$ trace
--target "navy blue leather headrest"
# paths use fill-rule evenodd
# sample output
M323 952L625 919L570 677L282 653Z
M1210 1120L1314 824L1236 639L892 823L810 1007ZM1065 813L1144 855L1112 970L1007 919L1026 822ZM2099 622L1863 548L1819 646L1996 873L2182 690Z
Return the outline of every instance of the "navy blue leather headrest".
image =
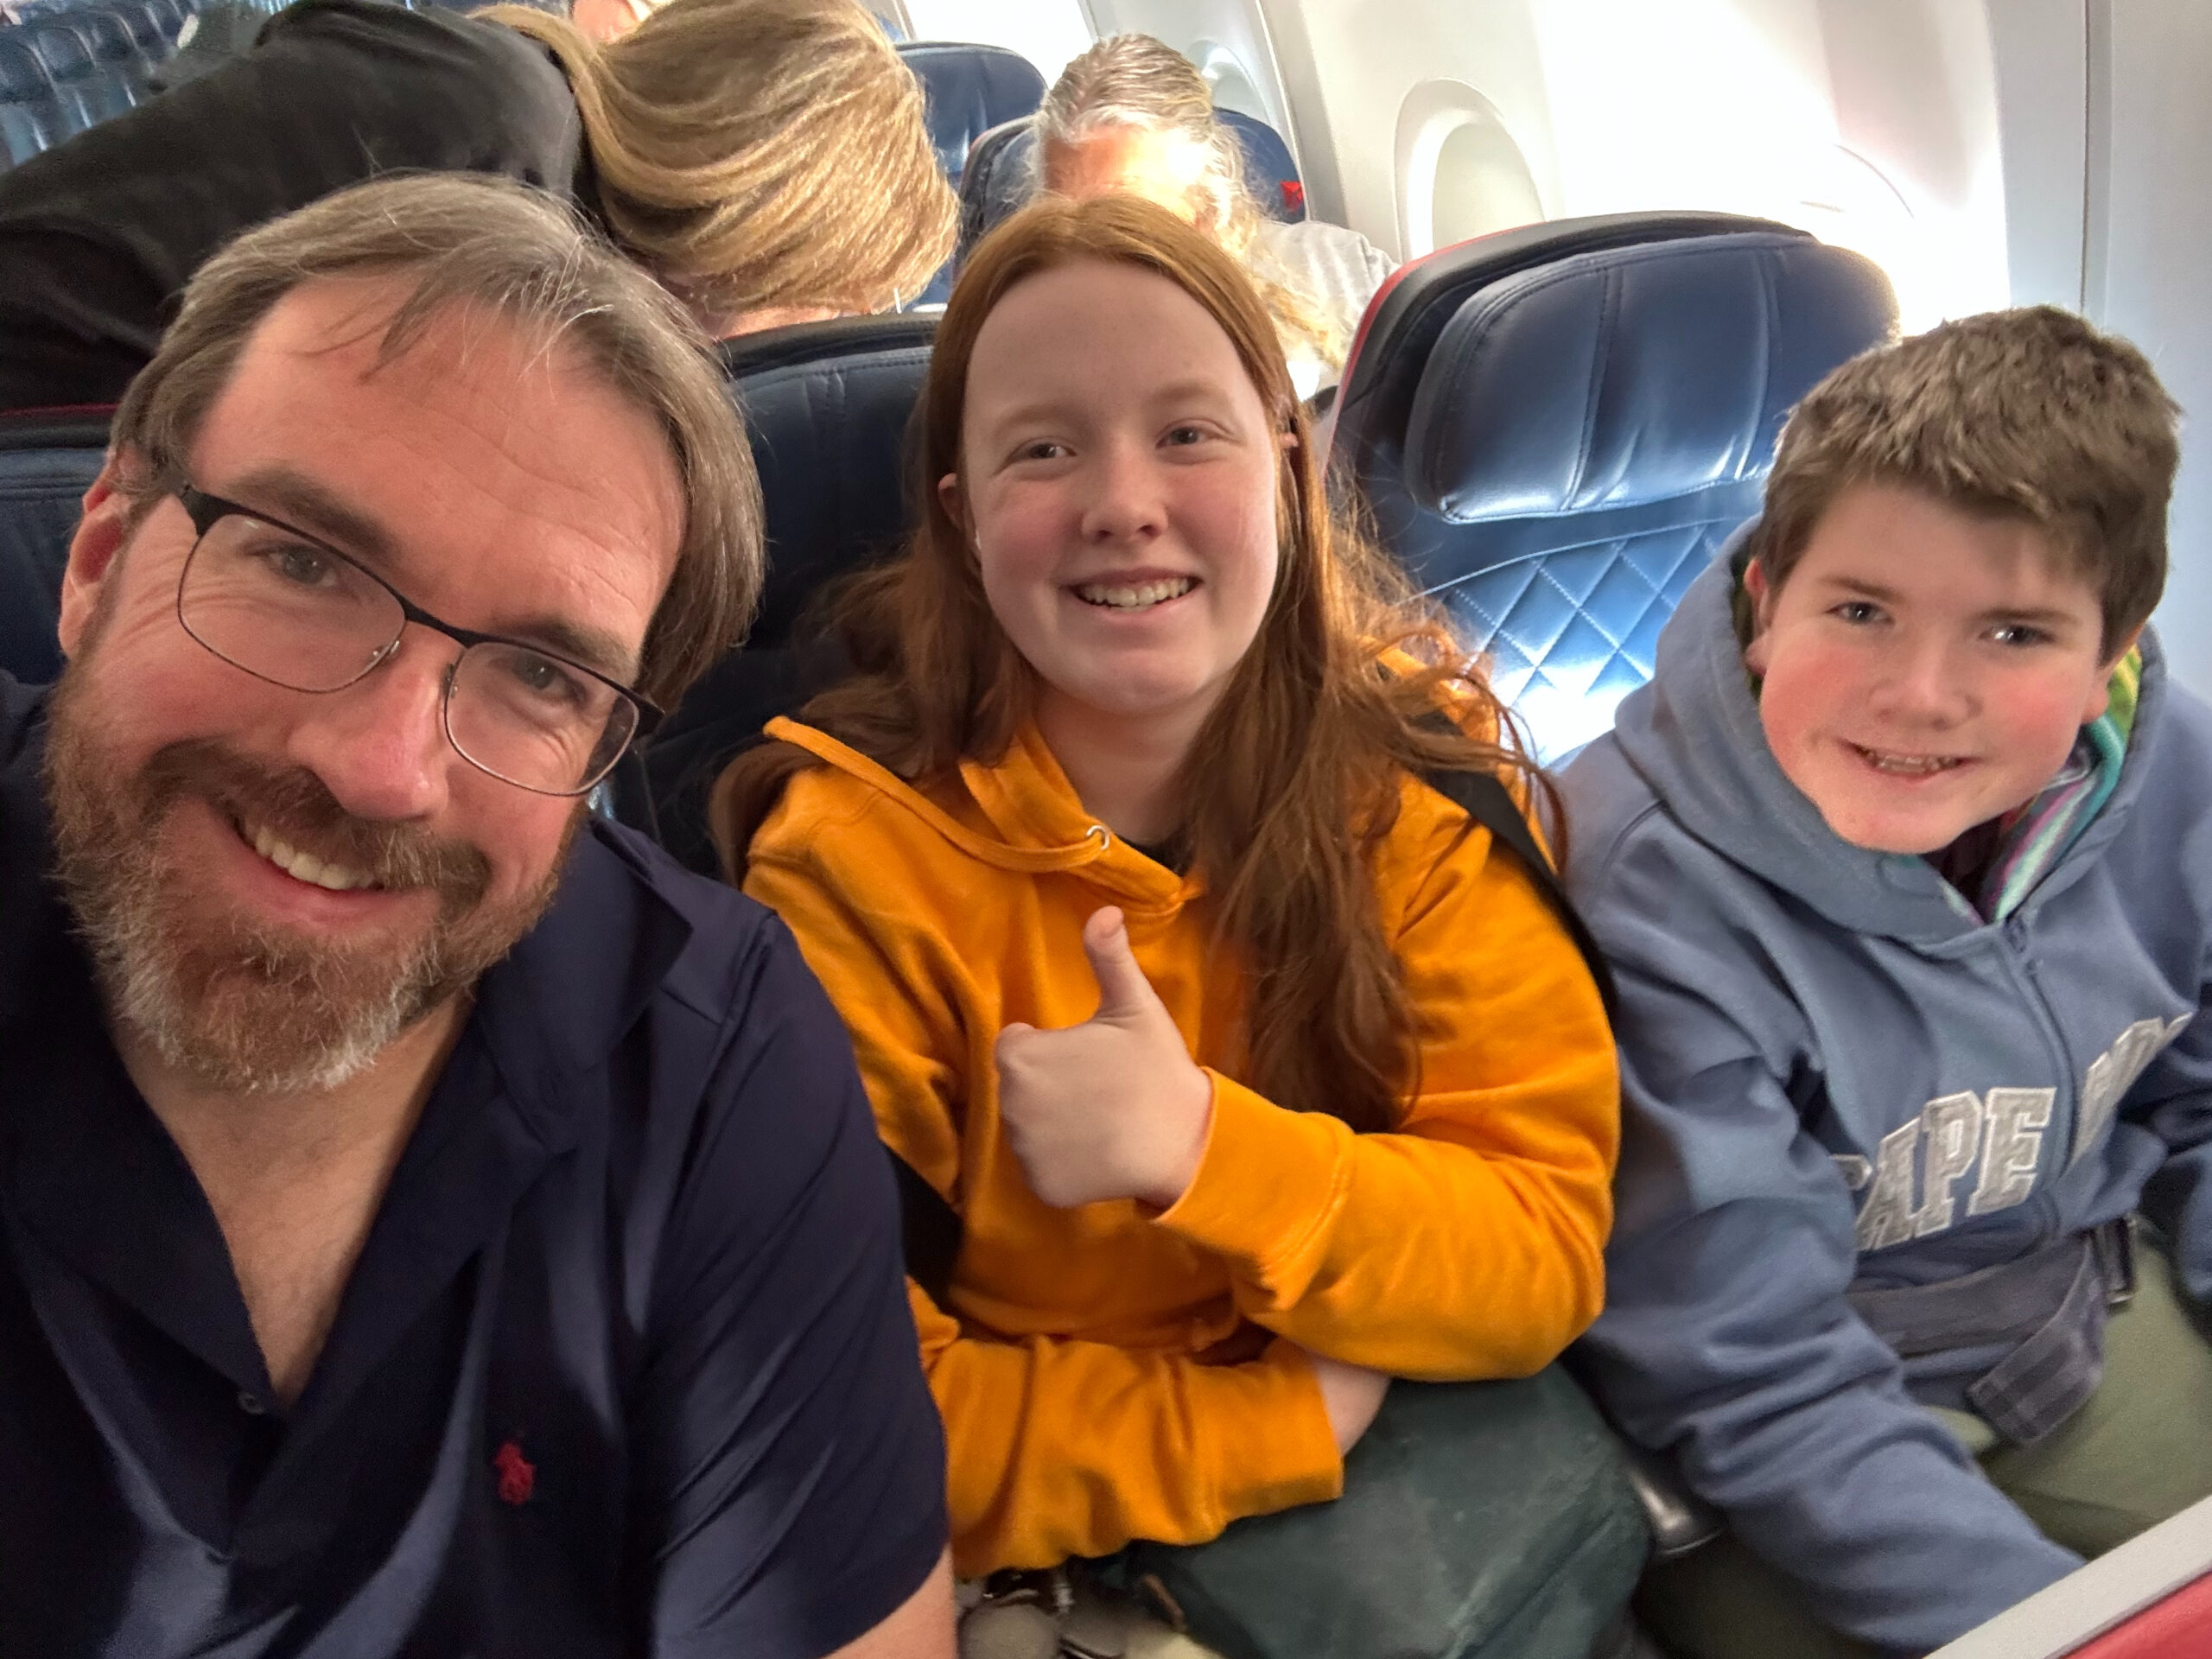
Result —
M1753 232L1592 251L1509 276L1471 295L1446 324L1421 375L1405 435L1405 485L1414 503L1454 524L1474 524L1640 506L1762 476L1789 409L1832 366L1882 334L1892 308L1886 280L1863 257L1796 236Z
M48 72L57 80L92 74L94 64L90 47L83 35L61 18L50 16L16 26L17 34L36 52Z
M745 645L708 670L656 734L642 764L658 835L670 851L690 867L711 874L717 866L705 823L708 791L721 767L774 715L790 712L840 671L837 651L808 643L800 626L826 585L898 550L910 523L906 489L905 438L925 375L938 320L931 315L856 317L767 332L727 342L721 358L749 431L764 501L767 569L761 610Z
M1027 116L1003 123L981 134L973 141L959 186L960 205L959 252L963 256L985 233L1026 203L1033 191L1034 181L1032 156L1035 141L1032 118Z
M73 23L99 64L128 65L137 60L137 49L128 26L120 16L107 11L84 10L78 12Z
M749 430L762 487L768 569L761 608L750 638L755 647L783 644L821 586L896 546L908 524L902 456L906 430L925 377L937 325L933 315L906 314L856 317L766 332L726 343L721 357Z
M0 99L10 102L28 102L48 94L51 89L50 78L37 54L24 42L0 37Z
M1046 90L1041 73L1021 54L998 47L936 41L900 42L895 49L924 86L926 99L925 123L944 173L957 187L961 181L970 143L978 135L1008 120L1034 112Z
M1459 244L1402 266L1371 303L1341 384L1330 460L1332 493L1361 500L1382 543L1446 613L1527 726L1539 757L1553 761L1605 728L1620 698L1653 673L1658 633L1681 594L1733 527L1754 512L1786 409L1832 367L1888 336L1895 315L1887 282L1873 266L1783 224L1723 214L1674 212L1602 216L1526 226Z
M168 42L163 32L164 18L149 0L127 0L114 10L130 34L135 47L152 62L157 62L167 54Z

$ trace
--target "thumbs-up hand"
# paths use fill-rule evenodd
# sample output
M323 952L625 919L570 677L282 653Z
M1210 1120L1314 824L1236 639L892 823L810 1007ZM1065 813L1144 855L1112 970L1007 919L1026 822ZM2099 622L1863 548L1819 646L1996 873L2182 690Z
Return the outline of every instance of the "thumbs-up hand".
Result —
M1211 1111L1211 1081L1191 1058L1180 1033L1131 952L1122 912L1109 906L1093 913L1084 926L1084 944L1101 994L1097 1011L1082 1025L1050 1032L1015 1023L1003 1028L996 1045L1001 1121L1033 1191L1048 1205L1063 1209L1108 1199L1135 1198L1164 1209L1177 1201L1196 1173Z

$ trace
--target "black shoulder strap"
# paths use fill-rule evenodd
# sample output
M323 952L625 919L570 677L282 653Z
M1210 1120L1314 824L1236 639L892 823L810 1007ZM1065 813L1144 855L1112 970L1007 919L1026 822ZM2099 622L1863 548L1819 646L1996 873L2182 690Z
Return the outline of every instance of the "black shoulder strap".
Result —
M1615 1020L1617 994L1606 962L1509 791L1494 773L1439 769L1424 774L1423 782L1459 807L1516 855L1586 960L1610 1022ZM907 1274L937 1302L944 1303L962 1241L964 1224L949 1202L904 1159L887 1147L898 1181Z
M1553 911L1582 956L1594 982L1610 1023L1618 1024L1617 990L1606 961L1586 925L1573 905L1548 857L1536 842L1528 821L1501 780L1491 772L1439 769L1421 774L1425 784L1459 806L1521 861L1535 888Z

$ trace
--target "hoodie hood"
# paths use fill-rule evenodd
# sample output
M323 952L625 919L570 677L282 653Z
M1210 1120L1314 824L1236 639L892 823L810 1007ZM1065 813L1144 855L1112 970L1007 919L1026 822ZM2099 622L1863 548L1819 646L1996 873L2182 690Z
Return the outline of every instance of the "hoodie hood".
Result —
M958 770L961 789L936 796L915 788L875 761L818 729L781 716L765 726L764 735L799 747L886 797L931 831L988 866L1014 873L1077 872L1132 914L1172 912L1203 891L1199 877L1179 875L1131 846L1086 811L1071 784L1033 724L1024 723L1004 756L994 763L964 760Z
M1847 930L1927 944L1954 938L1987 925L1924 856L1872 851L1847 842L1830 830L1815 805L1783 775L1767 743L1732 619L1734 559L1757 520L1738 529L1692 585L1659 637L1655 677L1619 705L1614 734L1624 760L1689 835ZM2128 753L2111 797L2027 902L2031 907L2070 881L2119 831L2144 785L2149 734L2160 720L2166 689L2164 654L2148 627L2140 641L2143 661L2141 696Z

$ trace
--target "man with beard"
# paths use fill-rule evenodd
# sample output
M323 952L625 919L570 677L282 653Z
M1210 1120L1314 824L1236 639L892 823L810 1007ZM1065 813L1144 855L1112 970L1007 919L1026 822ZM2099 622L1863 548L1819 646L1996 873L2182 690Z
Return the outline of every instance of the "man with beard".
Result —
M367 185L252 232L203 268L159 354L130 390L69 556L60 629L69 668L50 694L0 679L0 1653L64 1656L943 1656L951 1649L939 1436L906 1307L893 1191L841 1026L772 918L583 810L584 797L742 625L760 584L760 508L747 445L712 364L653 283L518 187L448 176Z

